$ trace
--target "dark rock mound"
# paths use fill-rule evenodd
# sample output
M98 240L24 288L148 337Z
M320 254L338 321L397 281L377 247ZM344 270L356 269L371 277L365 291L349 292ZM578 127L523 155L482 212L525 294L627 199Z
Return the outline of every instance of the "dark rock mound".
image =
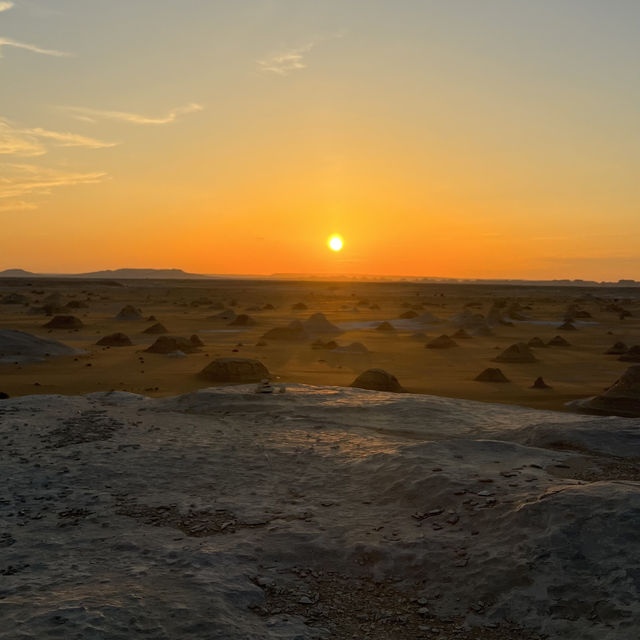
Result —
M237 314L233 310L229 309L225 309L219 313L209 316L208 319L215 320L220 320L233 321L237 318Z
M536 336L532 338L527 342L527 346L531 348L544 348L547 346L542 339Z
M10 398L9 394L8 394L4 392L0 392L0 400L8 399Z
M500 383L506 383L510 382L509 380L503 373L500 368L487 368L474 378L477 381L483 382Z
M116 316L116 320L121 321L139 321L143 319L142 314L140 310L131 305L127 305L121 309Z
M157 322L143 331L143 333L147 334L156 335L169 333L165 326L161 323Z
M413 319L418 317L419 315L415 310L411 309L407 311L406 311L399 315L399 319Z
M119 347L131 346L132 343L129 337L125 333L117 332L112 334L105 336L98 340L96 344L100 346Z
M210 363L199 373L199 377L203 378L212 382L225 383L248 383L257 382L270 377L268 369L259 361L254 359L238 358L217 358Z
M388 322L384 321L377 326L376 325L375 330L383 332L388 332L393 331L396 329Z
M542 377L538 377L530 388L535 389L549 389L553 388L550 385L546 384Z
M265 340L286 341L299 341L308 339L308 334L300 321L294 321L287 326L283 327L275 327L266 332L261 338Z
M300 302L293 305L292 304L292 309L297 311L300 310L307 310L308 308L308 306L304 303Z
M161 336L149 347L145 351L150 353L167 354L179 351L186 353L192 353L198 350L199 347L193 344L190 339L182 337L170 336Z
M417 341L423 342L427 339L428 335L423 332L417 332L408 336L409 339Z
M579 407L590 412L609 415L618 415L626 417L640 417L640 365L633 365L608 389L600 395L578 403Z
M618 341L608 349L605 353L607 355L622 355L626 353L629 349L625 343Z
M570 321L568 320L558 327L557 326L558 330L569 331L575 331L577 330L576 326Z
M250 326L255 324L255 322L249 315L245 314L238 314L229 324L229 326L237 326L241 327Z
M473 337L463 328L461 328L456 331L452 336L453 338L458 339L470 339Z
M392 392L402 392L403 389L395 376L382 369L369 369L358 376L350 386L356 388L379 391Z
M329 321L323 313L315 313L302 323L305 330L311 334L334 334L341 333L340 329Z
M42 361L48 356L54 356L71 355L77 353L76 350L60 342L53 340L41 338L25 332L9 329L0 329L0 362L31 361Z
M55 315L50 321L43 325L43 327L53 329L78 329L84 326L80 319L71 315Z
M520 363L529 363L538 361L525 343L516 343L506 349L493 360L499 362Z
M197 347L204 347L204 343L196 334L192 334L189 339L192 344Z
M88 308L88 304L86 302L79 300L72 300L68 302L63 306L67 309L77 309Z
M571 346L571 345L566 339L561 336L555 336L555 337L548 341L547 346L551 346L564 347Z
M431 349L445 349L459 346L452 338L445 334L444 334L428 342L424 347Z
M266 303L262 308L264 310L275 310L275 306L274 305L270 303Z
M628 349L628 351L619 357L619 361L634 362L640 362L640 345L634 345Z

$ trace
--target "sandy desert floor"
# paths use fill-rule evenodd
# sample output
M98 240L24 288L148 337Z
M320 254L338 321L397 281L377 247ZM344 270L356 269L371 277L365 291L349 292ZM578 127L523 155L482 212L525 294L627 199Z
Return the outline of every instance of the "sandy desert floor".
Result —
M613 343L640 344L640 290L368 283L6 280L0 283L0 418L0 638L8 640L49 638L119 640L141 637L158 639L515 640L636 640L640 635L640 419L580 414L564 403L600 393L633 364L604 353ZM218 356L258 358L285 393L256 394L256 385L213 386L197 374ZM386 393L347 388L357 375L373 366L394 373L408 393ZM158 336L142 332L159 320L172 336L203 341L189 353L146 353ZM538 337L544 342L561 334L570 345L533 347L534 363L493 362L506 347ZM318 312L339 329L329 336L285 327ZM82 321L79 329L48 329L44 305ZM424 348L431 339L455 333L463 322L471 336L446 349ZM510 383L476 382L474 377L488 367L499 367ZM95 343L113 332L125 332L132 345L106 348ZM6 353L22 339L31 340L29 356ZM115 318L127 304L141 311L134 321ZM339 349L311 348L318 339L337 341ZM576 330L557 329L571 311ZM366 347L364 354L340 349L356 341ZM216 317L248 314L249 324ZM553 388L530 389L539 375ZM41 343L15 330L63 343Z
M196 375L213 357L233 355L260 359L278 381L347 386L366 368L379 367L394 373L405 389L412 392L562 410L567 401L597 394L614 382L629 364L603 353L618 340L630 346L640 343L640 288L533 287L391 283L317 283L265 281L131 281L107 282L73 280L7 279L0 282L0 300L11 294L25 297L21 304L0 304L0 329L16 329L60 341L83 352L75 357L49 358L43 363L0 363L0 390L12 396L35 393L81 394L114 389L163 397L203 387ZM266 341L266 346L257 346L266 331L320 312L342 332L326 337L344 345L359 341L369 350L363 355L311 349L315 335L301 341ZM491 324L492 335L455 340L459 346L448 349L426 349L425 343L442 334L453 335L457 329L451 322L463 312L488 315L491 307L502 303L502 319L511 324ZM157 338L142 331L154 323L143 320L153 315L172 335L188 337L196 333L205 347L183 358L141 352ZM557 334L567 339L571 346L533 349L537 363L495 363L491 361L509 345L539 336L545 343ZM42 327L51 317L33 312L53 298L64 313L76 315L85 325L79 330L50 330ZM133 342L131 347L105 348L95 344L102 336L123 331ZM474 378L487 367L499 367L511 382L502 384L476 382ZM222 308L250 316L251 326L229 326L229 320L210 318ZM558 330L570 306L592 317L574 320L575 331ZM143 319L119 322L115 316L127 304L140 310ZM539 375L553 388L542 391L529 388ZM385 333L374 328L386 320L395 328ZM520 307L517 320L507 316L513 302ZM441 322L423 322L422 314L432 314ZM618 307L633 314L620 320ZM409 311L419 318L399 319ZM291 308L301 302L307 309ZM83 306L66 309L69 303Z

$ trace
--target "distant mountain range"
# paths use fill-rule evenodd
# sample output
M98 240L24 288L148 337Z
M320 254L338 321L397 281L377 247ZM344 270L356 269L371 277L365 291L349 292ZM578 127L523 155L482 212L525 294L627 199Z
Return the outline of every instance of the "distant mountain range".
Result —
M41 277L56 278L113 279L155 279L159 280L172 279L231 279L321 281L382 282L405 282L441 284L468 284L550 286L606 286L629 287L640 286L640 282L632 279L622 279L616 282L595 281L576 279L537 280L515 279L485 279L406 276L357 275L341 274L311 274L277 273L268 275L232 274L197 274L186 272L181 269L148 269L126 268L74 274L60 273L36 273L17 268L0 271L0 278L10 278L14 277L33 278Z
M75 274L45 273L35 273L20 269L9 269L4 271L0 271L0 277L60 277L110 279L207 279L211 277L206 275L189 273L179 269L146 269L124 268L113 270L104 270L92 272Z

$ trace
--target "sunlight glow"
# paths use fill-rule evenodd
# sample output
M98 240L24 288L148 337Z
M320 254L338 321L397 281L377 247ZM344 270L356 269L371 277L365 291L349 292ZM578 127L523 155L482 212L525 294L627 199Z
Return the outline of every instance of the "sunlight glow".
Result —
M336 252L340 251L343 247L343 243L342 238L338 235L332 235L328 241L328 245L330 249Z

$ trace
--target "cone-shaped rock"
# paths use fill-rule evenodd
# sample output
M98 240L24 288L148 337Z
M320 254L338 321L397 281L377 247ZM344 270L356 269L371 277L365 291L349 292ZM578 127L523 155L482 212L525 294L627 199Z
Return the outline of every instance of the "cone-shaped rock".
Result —
M618 341L607 350L604 354L611 355L622 355L626 353L629 349L625 343Z
M223 383L248 383L259 382L270 377L270 373L263 363L255 359L239 358L217 358L208 364L199 374L200 377L212 382Z
M147 334L156 335L165 334L169 332L164 325L160 323L156 323L143 331L143 333Z
M238 326L242 327L254 325L255 321L247 314L238 314L229 324L229 326Z
M537 361L535 357L529 348L525 343L516 343L507 348L498 356L494 360L498 362L521 363L529 363Z
M553 388L550 385L546 384L543 378L542 377L538 377L534 382L531 387L533 389L549 389Z
M547 346L543 341L542 339L536 336L532 338L527 342L527 346L531 348L543 348Z
M376 326L375 328L377 331L386 332L394 331L394 328L389 322L385 321Z
M578 406L591 412L629 417L640 417L640 365L633 365L608 389L598 396L577 403Z
M463 328L461 328L456 331L452 336L453 338L458 339L470 339L473 337Z
M358 376L351 385L352 387L370 390L393 392L402 392L403 390L397 378L392 374L382 369L369 369Z
M122 308L116 316L116 320L123 321L138 321L143 319L142 313L132 305L127 305Z
M418 317L419 315L415 310L411 309L407 311L406 311L399 315L399 319L413 319Z
M569 331L576 331L577 329L573 323L569 320L568 320L558 327L557 328L558 330Z
M483 382L500 383L507 383L510 381L508 379L499 368L487 368L474 378L477 381Z
M563 347L571 346L571 345L566 339L561 336L555 336L555 337L549 340L546 346Z
M311 334L334 334L341 333L340 329L329 321L323 313L315 313L302 323L305 330L306 331Z
M295 341L306 340L309 336L301 322L297 320L292 322L287 327L275 327L266 332L261 338L268 341Z

